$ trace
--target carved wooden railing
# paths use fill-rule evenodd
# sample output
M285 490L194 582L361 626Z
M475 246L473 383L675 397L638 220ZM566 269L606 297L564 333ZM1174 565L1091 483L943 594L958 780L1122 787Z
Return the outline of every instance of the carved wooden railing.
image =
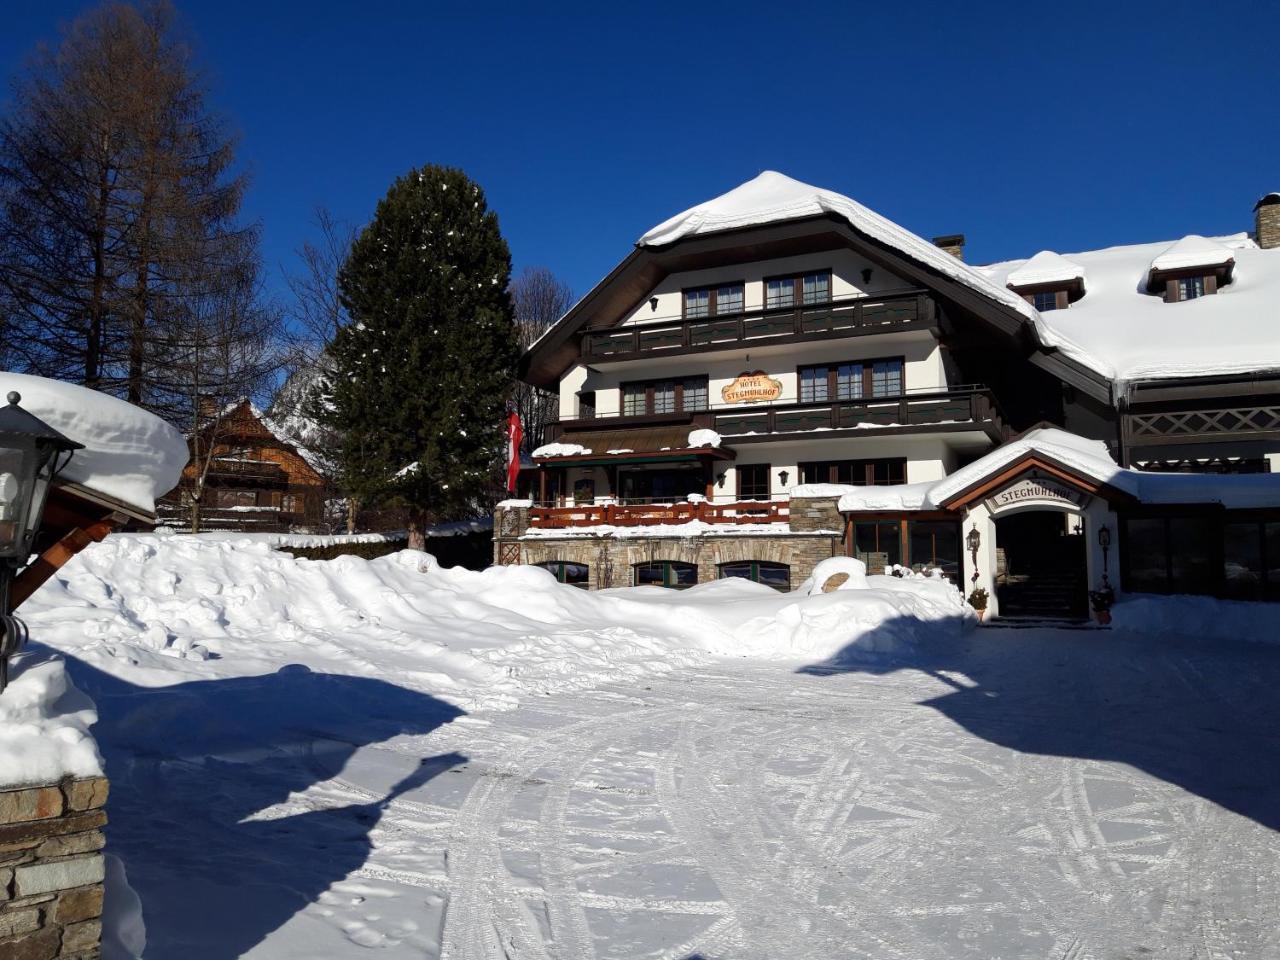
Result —
M647 323L601 332L587 332L582 347L584 357L598 359L730 347L736 344L774 338L817 337L882 332L920 321L933 322L933 301L925 290L912 290L892 295L858 297L818 304L749 311L737 315L701 318L669 323Z
M1220 438L1263 433L1280 433L1280 406L1269 405L1211 409L1199 409L1127 414L1123 422L1128 441L1141 445L1182 442L1187 440Z
M681 524L696 520L713 524L759 524L788 522L790 514L788 501L741 501L719 504L706 502L657 504L596 504L562 507L534 507L530 509L529 524L531 528L558 529L607 525L620 526L649 526L663 524Z

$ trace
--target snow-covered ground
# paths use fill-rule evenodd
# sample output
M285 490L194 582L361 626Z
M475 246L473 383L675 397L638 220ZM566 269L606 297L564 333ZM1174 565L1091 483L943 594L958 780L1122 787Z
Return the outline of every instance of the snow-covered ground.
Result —
M747 582L714 582L680 594L651 588L586 594L537 569L442 570L421 554L300 561L257 539L116 535L82 553L22 608L35 640L63 653L76 684L97 702L96 734L112 781L109 842L143 903L150 959L355 957L374 947L390 958L781 957L1268 957L1280 950L1273 906L1280 894L1279 648L1094 630L974 630L954 588L937 580L872 577L830 594L779 594ZM37 646L17 666L35 670L49 655Z

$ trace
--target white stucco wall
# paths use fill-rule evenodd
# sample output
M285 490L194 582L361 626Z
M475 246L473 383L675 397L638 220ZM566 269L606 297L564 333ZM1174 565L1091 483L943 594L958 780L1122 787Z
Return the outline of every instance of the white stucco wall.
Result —
M632 381L708 375L710 401L713 406L723 406L721 390L742 374L761 370L782 383L782 393L776 404L798 402L798 366L900 357L904 360L904 386L911 391L947 388L941 347L925 330L821 342L646 359L614 364L574 365L560 382L560 414L563 419L576 416L578 391L595 390L597 417L621 415L621 383ZM761 404L742 404L743 409Z
M833 250L819 253L671 274L649 291L636 308L624 318L623 325L679 321L683 314L681 293L684 289L740 282L744 284L745 310L761 310L764 302L764 278L769 277L802 274L830 269L832 273L832 296L836 299L903 289L912 285L850 250ZM862 280L862 270L872 270L870 283ZM656 307L649 302L656 297Z

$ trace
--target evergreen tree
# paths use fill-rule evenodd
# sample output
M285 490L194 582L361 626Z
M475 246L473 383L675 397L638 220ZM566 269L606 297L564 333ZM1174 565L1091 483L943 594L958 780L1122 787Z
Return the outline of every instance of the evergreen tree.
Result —
M378 205L373 221L360 233L338 277L341 302L351 321L339 331L331 348L333 363L328 420L341 439L340 460L344 487L365 504L400 506L407 510L411 547L421 548L426 524L474 515L484 509L502 456L504 410L519 352L509 288L510 254L480 188L458 169L427 166L399 178Z

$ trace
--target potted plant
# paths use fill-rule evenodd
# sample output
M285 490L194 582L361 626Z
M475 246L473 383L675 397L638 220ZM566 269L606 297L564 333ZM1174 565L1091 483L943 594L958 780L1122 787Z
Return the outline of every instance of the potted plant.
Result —
M1115 601L1115 592L1109 584L1104 582L1102 589L1089 592L1090 601L1097 622L1101 625L1105 625L1111 623L1111 608Z
M980 621L984 618L986 609L988 605L989 595L985 589L980 587L975 587L969 595L967 601L976 612Z

